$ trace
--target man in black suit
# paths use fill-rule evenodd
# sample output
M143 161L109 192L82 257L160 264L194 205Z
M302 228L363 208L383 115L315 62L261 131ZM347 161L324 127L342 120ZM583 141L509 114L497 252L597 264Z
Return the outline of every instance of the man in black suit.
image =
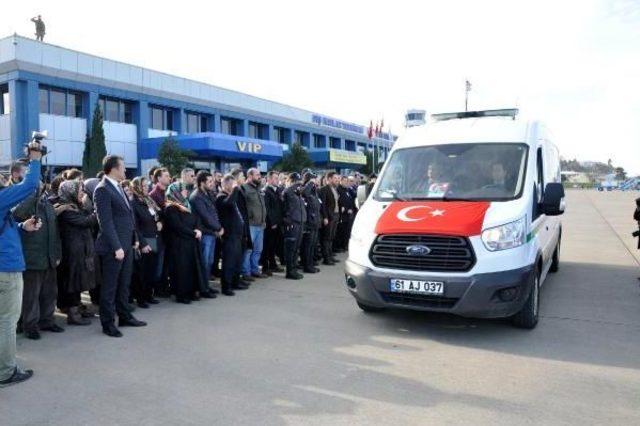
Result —
M322 203L323 225L321 232L323 264L328 265L333 265L339 260L334 257L333 248L333 243L335 238L337 226L339 221L339 195L337 191L337 187L339 183L339 175L334 172L328 172L326 178L327 184L320 189L320 199Z
M278 172L274 171L270 171L267 175L267 185L265 189L265 203L267 213L263 255L263 270L268 274L275 272L284 272L283 268L276 263L277 246L282 239L283 208L281 196L278 186L279 180Z
M238 200L240 196L240 188L235 178L230 174L224 176L221 187L221 191L218 193L215 204L218 212L221 224L225 231L222 237L222 272L221 283L222 295L231 296L235 294L233 289L240 290L248 289L248 284L240 279L243 250L246 245L242 243L247 237L247 233L245 227L246 222L238 206Z
M96 188L94 194L94 202L100 227L95 246L96 253L100 255L103 277L100 299L100 317L104 334L113 337L122 337L121 333L115 325L115 317L116 311L119 318L119 326L146 326L145 322L137 320L131 313L128 303L133 261L133 246L135 241L133 212L125 193L118 183L125 179L125 168L123 159L119 156L109 155L104 158L103 163L104 178Z
M303 275L298 272L297 267L300 246L303 235L303 227L307 220L305 203L302 197L302 187L299 174L294 172L289 175L289 185L285 190L283 194L284 215L283 219L284 227L284 252L286 267L286 278L296 280L302 279Z

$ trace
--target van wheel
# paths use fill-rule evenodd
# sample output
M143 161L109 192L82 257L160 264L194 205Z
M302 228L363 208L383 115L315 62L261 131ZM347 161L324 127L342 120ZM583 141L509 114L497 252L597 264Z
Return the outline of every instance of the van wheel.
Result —
M369 313L376 313L384 311L384 308L369 306L371 305L367 305L360 303L362 302L357 302L358 307L363 311Z
M533 276L533 281L529 295L521 311L516 314L512 317L512 321L515 326L520 328L531 329L535 328L538 322L539 314L540 271L536 266Z
M558 272L560 264L560 252L561 240L559 239L556 247L553 253L551 266L550 267L549 272L554 273Z

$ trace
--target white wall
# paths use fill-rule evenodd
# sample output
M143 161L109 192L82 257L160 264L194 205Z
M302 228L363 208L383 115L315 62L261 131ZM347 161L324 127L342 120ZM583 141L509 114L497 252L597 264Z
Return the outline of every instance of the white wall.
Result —
M10 164L11 160L11 114L6 114L4 115L0 115L0 165L6 165Z
M128 168L137 168L137 125L131 124L105 121L103 127L105 134L105 142L107 154L117 155L122 156L125 160L125 166Z
M71 117L46 114L39 114L39 128L48 131L48 137L46 142L49 152L46 160L48 165L58 165L81 166L87 127L86 119Z
M174 136L178 135L176 131L165 130L161 130L149 128L148 131L148 138L154 138L161 137Z

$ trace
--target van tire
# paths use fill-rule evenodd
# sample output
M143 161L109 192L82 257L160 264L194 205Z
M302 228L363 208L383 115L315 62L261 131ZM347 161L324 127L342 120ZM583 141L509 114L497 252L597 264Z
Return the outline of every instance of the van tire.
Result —
M551 266L550 267L549 272L554 273L558 272L560 264L560 252L561 240L559 239L555 249L553 253Z
M512 317L512 323L517 327L525 329L532 329L536 327L539 317L540 284L540 272L537 266L532 276L533 283L532 283L530 292L524 305L520 311Z
M368 305L362 304L361 302L357 302L358 307L363 311L367 313L376 313L381 312L385 310L384 308L376 307Z

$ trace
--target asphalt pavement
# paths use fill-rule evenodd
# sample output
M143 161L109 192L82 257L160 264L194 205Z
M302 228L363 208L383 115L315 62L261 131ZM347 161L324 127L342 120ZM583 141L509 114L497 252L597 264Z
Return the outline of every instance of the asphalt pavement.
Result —
M281 276L256 282L249 291L183 306L166 300L148 310L136 310L137 317L149 322L148 328L123 328L124 338L114 339L102 335L97 318L90 327L68 326L63 334L44 333L40 342L18 338L20 364L35 371L34 377L26 383L0 390L0 425L190 425L231 424L235 425L328 424L332 425L531 424L640 424L640 287L640 257L632 239L634 199L639 193L568 191L560 272L549 277L542 290L540 324L532 331L513 328L507 321L465 319L447 315L402 311L367 314L360 311L344 287L342 266L324 267L320 274L308 275L301 281L287 281Z

